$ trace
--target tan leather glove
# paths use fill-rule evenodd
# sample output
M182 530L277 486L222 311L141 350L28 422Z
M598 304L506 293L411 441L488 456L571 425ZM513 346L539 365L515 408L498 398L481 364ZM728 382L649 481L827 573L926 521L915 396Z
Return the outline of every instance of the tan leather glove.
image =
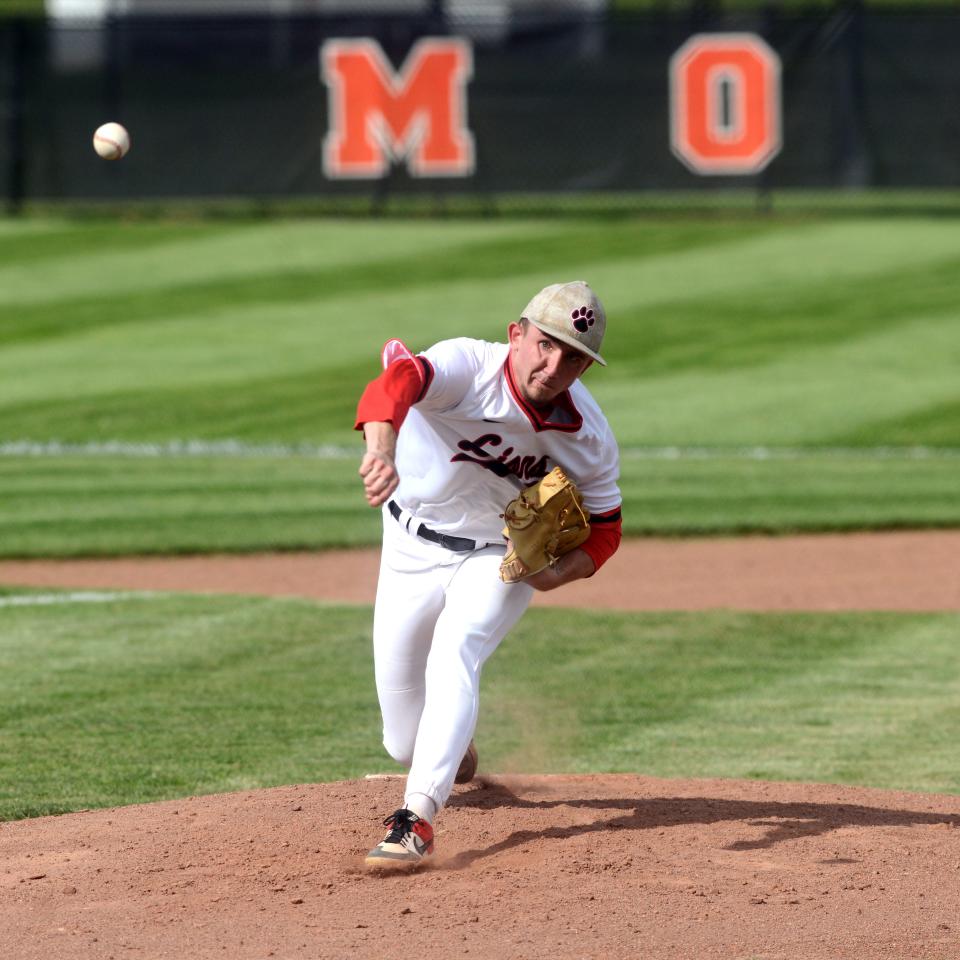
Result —
M575 485L559 467L555 468L537 483L523 490L517 498L508 503L502 515L506 524L502 534L511 540L511 547L500 564L500 577L505 582L516 582L549 566L584 542L590 534L589 514L583 507L582 498Z

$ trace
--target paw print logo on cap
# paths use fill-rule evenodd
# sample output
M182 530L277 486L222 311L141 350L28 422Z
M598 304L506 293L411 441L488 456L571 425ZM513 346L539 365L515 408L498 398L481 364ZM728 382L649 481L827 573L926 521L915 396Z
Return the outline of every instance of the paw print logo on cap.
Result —
M595 318L593 309L589 308L584 305L573 311L571 315L574 328L581 333L586 333L590 327L594 326Z

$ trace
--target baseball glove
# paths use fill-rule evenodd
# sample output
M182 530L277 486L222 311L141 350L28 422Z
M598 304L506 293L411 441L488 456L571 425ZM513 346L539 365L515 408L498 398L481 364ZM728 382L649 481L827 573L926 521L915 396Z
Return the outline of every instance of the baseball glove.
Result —
M508 503L502 515L506 523L503 533L512 543L500 566L500 577L506 583L516 582L549 566L584 542L590 534L589 514L583 507L582 498L575 485L558 466L537 483L523 490L517 498Z

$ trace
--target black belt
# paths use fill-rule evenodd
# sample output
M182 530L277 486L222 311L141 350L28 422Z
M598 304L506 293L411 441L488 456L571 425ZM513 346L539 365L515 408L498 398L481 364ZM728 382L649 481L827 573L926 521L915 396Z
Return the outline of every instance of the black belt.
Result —
M473 540L450 536L433 531L421 523L415 531L409 531L421 538L435 543L446 549L457 552L464 552L476 550L479 544ZM388 504L388 509L395 519L400 520L402 511L395 501L391 500Z

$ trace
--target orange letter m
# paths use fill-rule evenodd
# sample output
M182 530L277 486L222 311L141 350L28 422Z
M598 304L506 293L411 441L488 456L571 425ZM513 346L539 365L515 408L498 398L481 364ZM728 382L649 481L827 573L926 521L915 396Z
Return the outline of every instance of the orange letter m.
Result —
M329 129L323 144L324 173L330 178L379 178L386 175L391 161L404 159L413 177L466 177L474 170L474 147L472 135L466 127L466 84L472 73L471 45L458 38L425 38L416 42L399 73L394 73L379 44L367 38L352 40L339 39L326 42L321 49L322 76L329 90Z

